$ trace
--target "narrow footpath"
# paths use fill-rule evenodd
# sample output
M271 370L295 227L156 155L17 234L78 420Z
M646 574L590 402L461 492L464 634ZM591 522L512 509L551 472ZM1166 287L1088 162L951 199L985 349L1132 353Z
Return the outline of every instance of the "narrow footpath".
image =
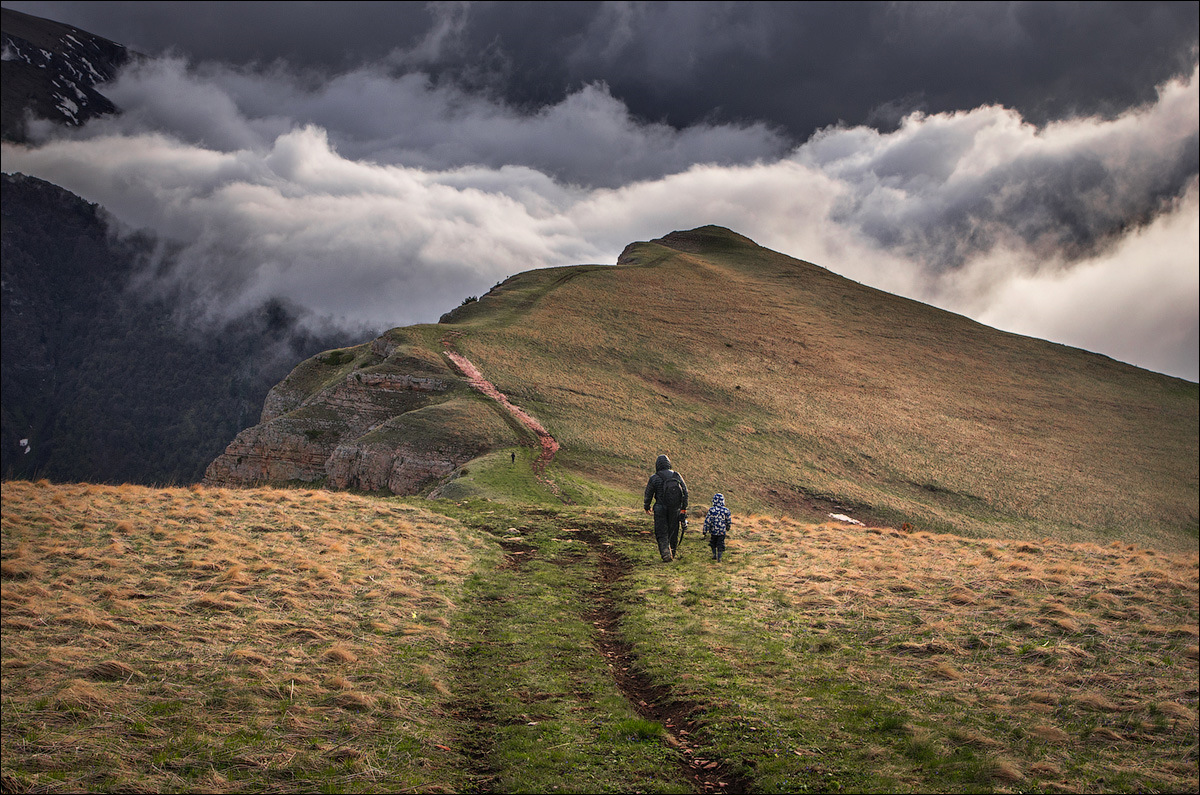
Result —
M722 758L704 741L703 704L677 698L669 683L654 682L645 671L623 630L621 599L633 564L614 549L613 539L638 532L624 522L583 512L561 514L553 509L510 506L462 517L495 537L505 554L501 564L474 577L456 648L461 684L452 710L463 726L458 745L470 766L478 795L505 791L517 781L529 781L517 767L538 764L544 782L558 775L554 756L534 763L524 760L538 741L529 738L542 730L548 746L562 753L564 738L572 745L571 761L580 765L578 784L609 787L626 774L634 791L676 782L693 793L744 793L752 783L740 774L738 765ZM615 741L604 734L629 718L604 706L603 687L614 687L637 716L662 728L659 737ZM638 742L663 743L671 752L662 757L638 751ZM630 754L619 758L588 757L593 748L602 753Z
M597 562L600 587L591 599L590 617L597 631L596 646L606 660L615 683L638 714L663 726L668 744L679 752L680 772L696 793L742 793L748 791L748 782L735 773L730 765L705 749L694 737L694 717L701 705L675 699L668 687L656 685L639 669L633 650L620 634L620 614L614 594L630 568L630 562L615 554L596 531L590 528L580 531L580 539L588 544Z
M467 380L472 387L482 394L498 403L509 415L534 434L538 442L539 451L532 464L535 477L562 500L562 496L558 486L546 474L546 469L560 448L559 444L549 432L530 414L514 404L488 380L482 374L475 365L465 357L453 350L453 336L447 335L443 340L444 354Z
M736 774L731 765L708 752L694 737L696 705L674 699L669 687L654 684L641 669L631 646L622 636L617 594L621 580L627 575L631 563L615 553L604 537L633 532L629 527L602 521L578 521L576 528L564 528L552 519L551 536L561 542L565 533L586 544L595 588L579 594L586 619L594 628L594 648L601 655L614 684L639 715L664 727L666 743L678 752L679 774L696 793L736 793L748 791L748 782ZM544 474L559 448L558 442L533 416L510 401L466 358L453 349L454 334L443 339L444 355L466 377L473 388L494 401L537 437L540 450L533 467L536 478L561 498L558 488ZM502 540L507 562L495 575L521 578L524 566L544 554L535 533L512 528L515 534ZM470 753L481 773L481 791L490 791L487 783L495 772L489 768L487 742L476 737L469 741ZM476 698L473 704L463 703L461 712L483 727L493 719L487 705ZM512 593L527 595L530 589L524 584ZM545 519L554 515L537 511Z

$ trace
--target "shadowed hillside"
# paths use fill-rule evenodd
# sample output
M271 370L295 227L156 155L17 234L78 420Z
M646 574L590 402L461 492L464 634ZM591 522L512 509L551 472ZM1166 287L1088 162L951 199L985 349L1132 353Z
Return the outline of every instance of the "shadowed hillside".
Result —
M134 57L124 46L71 26L4 8L0 12L4 56L0 64L0 107L3 111L0 132L5 140L25 142L28 133L27 124L31 117L49 120L67 126L80 126L91 118L116 112L114 104L96 89L115 76L119 68Z
M820 517L841 512L863 521L979 536L1042 537L1101 542L1128 536L1162 548L1195 549L1197 534L1197 385L1057 344L998 331L957 315L860 285L816 266L770 251L728 230L708 227L629 246L616 265L536 270L515 276L449 314L440 325L395 330L371 345L342 352L334 374L328 356L310 360L277 388L291 395L297 382L321 385L288 400L308 411L356 412L354 406L318 395L357 367L364 375L397 369L396 359L382 356L403 341L407 360L423 349L422 373L433 369L459 385L444 353L450 345L467 357L511 402L533 414L562 446L550 471L568 503L637 502L655 456L664 451L676 462L700 501L720 489L735 507ZM466 468L443 494L503 496L486 477L505 454ZM502 450L505 435L475 425L478 445ZM486 399L450 390L458 402ZM533 440L514 427L511 439Z
M317 323L301 309L273 299L225 324L191 322L201 314L199 296L165 283L154 284L147 264L158 241L117 231L106 211L57 186L23 174L2 174L2 252L3 402L0 408L0 469L6 477L48 477L58 480L157 483L196 481L233 434L255 421L269 388L300 358L361 336L362 330L343 331ZM119 110L99 91L133 55L120 45L78 29L4 8L0 17L3 45L1 138L24 143L30 117L70 127Z
M0 406L0 467L6 477L49 477L59 481L193 483L234 434L257 418L268 390L299 359L349 338L349 332L309 331L299 310L270 301L235 321L201 330L179 317L186 316L190 298L179 291L140 293L132 287L144 273L142 262L151 243L140 239L119 240L110 235L103 210L45 181L5 173L0 239L3 283L0 318L3 335L3 400Z

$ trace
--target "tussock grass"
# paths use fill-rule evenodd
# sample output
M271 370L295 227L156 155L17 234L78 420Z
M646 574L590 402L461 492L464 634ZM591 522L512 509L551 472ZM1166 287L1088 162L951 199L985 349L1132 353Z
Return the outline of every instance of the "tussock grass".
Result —
M655 662L655 673L664 682L678 679L670 661L688 660L687 673L677 685L680 697L707 703L705 734L727 758L751 759L756 783L764 792L843 788L862 791L1002 791L1017 786L1042 791L1195 791L1198 785L1196 754L1198 670L1193 632L1200 618L1197 555L1172 555L1119 545L1072 544L1045 538L1033 543L833 524L810 525L785 518L752 515L736 519L725 561L717 565L697 548L673 568L653 566L648 542L626 540L619 549L642 563L631 577L626 620L641 658Z
M345 494L302 490L148 489L130 486L52 485L43 481L3 483L3 773L6 790L232 791L294 789L349 791L455 790L463 781L446 752L447 724L436 718L450 694L442 681L447 626L456 610L458 589L484 548L482 541L457 523L404 505Z
M679 791L712 764L763 792L1195 791L1200 556L1169 554L1132 544L981 538L738 512L724 562L712 563L693 532L675 564L662 565L641 512L439 501L420 509L393 500L305 490L158 489L14 482L2 485L2 772L5 791L553 791ZM650 719L619 689L614 665L645 678L640 697L675 709L676 724ZM619 636L620 658L599 642L605 631Z

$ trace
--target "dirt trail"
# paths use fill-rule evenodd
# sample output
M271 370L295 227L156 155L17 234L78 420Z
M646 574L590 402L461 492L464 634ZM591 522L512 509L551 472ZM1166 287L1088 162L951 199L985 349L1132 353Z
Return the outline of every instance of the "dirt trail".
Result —
M539 453L533 462L532 467L537 479L561 499L562 495L556 484L545 475L546 469L560 448L559 444L547 430L530 414L514 404L488 380L482 374L475 365L466 358L452 349L453 337L449 335L443 339L444 354L467 379L471 386L482 394L496 401L513 417L525 427L534 433L538 441Z
M656 685L639 669L633 649L622 639L619 622L620 616L613 591L628 572L630 564L612 551L594 529L575 530L596 556L601 587L594 594L588 616L596 630L595 644L607 663L616 685L641 716L662 725L666 731L668 744L679 751L681 772L697 793L740 793L748 791L748 782L733 772L728 764L706 753L691 736L695 723L692 717L699 705L673 699L669 687ZM494 400L537 437L540 451L532 466L536 477L561 498L558 487L545 476L545 469L559 449L559 443L535 418L511 402L466 358L452 349L455 333L443 338L444 354L480 393ZM507 539L503 545L507 553L505 567L519 570L537 551L535 547Z
M667 732L667 743L679 751L681 772L697 793L741 793L749 791L748 782L733 772L728 764L707 753L691 736L696 723L692 717L700 705L673 699L670 688L653 684L637 665L633 649L622 639L619 622L620 617L613 591L629 571L630 563L612 552L593 530L584 530L578 534L595 553L599 564L599 579L602 585L593 601L590 618L597 631L596 641L598 649L605 658L617 686L642 717L661 724Z

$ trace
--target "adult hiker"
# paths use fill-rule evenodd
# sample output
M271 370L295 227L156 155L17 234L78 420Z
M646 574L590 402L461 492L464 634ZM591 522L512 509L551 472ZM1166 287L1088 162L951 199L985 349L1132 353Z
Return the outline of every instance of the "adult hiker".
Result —
M688 505L688 491L682 476L673 470L669 458L665 455L659 455L655 464L656 471L649 479L644 494L644 508L647 513L651 513L653 504L654 530L661 558L665 562L671 562L676 555L681 538L680 523L685 518Z

